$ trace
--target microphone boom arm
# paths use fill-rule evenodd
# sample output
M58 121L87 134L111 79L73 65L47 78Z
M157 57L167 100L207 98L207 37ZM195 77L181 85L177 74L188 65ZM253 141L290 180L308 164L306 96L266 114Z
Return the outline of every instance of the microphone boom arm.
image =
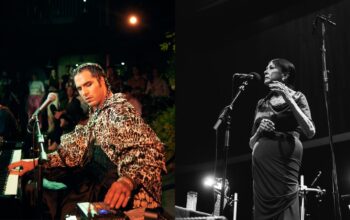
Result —
M245 86L249 85L248 84L248 82L246 79L239 88L239 90L231 102L230 105L224 107L224 108L213 128L215 130L217 130L220 125L222 122L222 121L226 120L228 114L232 111L233 107L234 104L236 100L241 93L243 90L244 92Z

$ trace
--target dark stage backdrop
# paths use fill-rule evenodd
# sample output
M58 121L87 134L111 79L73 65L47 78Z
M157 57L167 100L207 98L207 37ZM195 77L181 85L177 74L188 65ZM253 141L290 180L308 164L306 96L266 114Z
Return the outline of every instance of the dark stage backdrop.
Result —
M222 109L231 102L232 96L237 92L238 82L232 81L232 75L237 72L247 73L253 71L262 74L268 62L273 58L286 58L295 64L297 72L296 89L301 91L307 96L318 134L313 138L317 140L328 135L322 76L320 24L314 31L312 25L317 13L331 13L338 26L334 27L327 26L327 34L326 43L331 95L330 100L333 134L344 134L345 140L335 144L340 194L350 194L350 178L348 158L350 154L349 147L350 116L350 102L348 96L350 92L350 75L349 71L350 53L350 1L345 0L330 4L323 8L317 7L301 15L297 13L298 7L286 11L290 16L267 16L245 28L226 27L225 33L215 30L218 34L212 33L211 29L197 29L193 22L188 22L181 18L177 22L177 103L176 164L176 206L186 206L186 192L192 190L199 192L197 209L204 212L212 212L214 203L211 191L203 187L202 178L213 172L216 147L216 134L213 127ZM231 139L229 153L228 178L232 192L239 192L238 219L250 219L252 204L251 168L250 151L248 144L256 102L266 94L267 90L261 83L254 82L249 84L235 103L231 116ZM317 185L331 192L331 155L327 141L320 144L312 142L314 147L304 150L303 165L301 174L305 174L305 183L309 186L319 170L323 172ZM332 219L332 198L329 192L321 204L309 204L315 219ZM222 123L217 136L219 158L223 158L223 144L225 127ZM212 22L221 22L213 18ZM223 170L218 166L218 172ZM317 205L320 209L314 210Z

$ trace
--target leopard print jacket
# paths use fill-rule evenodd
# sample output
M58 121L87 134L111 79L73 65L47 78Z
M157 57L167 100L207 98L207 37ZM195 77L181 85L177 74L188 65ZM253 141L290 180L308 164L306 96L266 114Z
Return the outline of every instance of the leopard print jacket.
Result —
M134 197L133 204L133 208L145 207L146 208L152 208L159 207L161 203L161 198L162 180L161 175L163 171L166 172L164 150L163 145L153 130L149 127L126 99L122 93L117 93L106 100L101 109L94 112L90 112L90 117L88 123L84 126L79 124L73 132L66 134L61 137L61 143L58 150L48 155L50 161L45 167L71 167L84 165L84 155L88 148L88 143L91 136L95 139L95 144L101 146L101 148L111 161L116 165L119 177L129 177L136 184L138 191Z

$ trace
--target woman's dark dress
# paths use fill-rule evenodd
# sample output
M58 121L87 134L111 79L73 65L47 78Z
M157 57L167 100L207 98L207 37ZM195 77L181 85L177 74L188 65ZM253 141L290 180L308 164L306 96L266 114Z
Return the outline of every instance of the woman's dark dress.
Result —
M279 106L272 106L269 100L274 94L270 93L265 99L260 99L257 105L255 118L252 133L254 134L259 126L261 119L266 118L272 120L275 124L275 132L263 132L255 145L252 155L252 169L254 197L254 220L295 220L300 219L299 209L298 188L298 180L301 163L303 148L301 143L299 137L302 132L294 116L292 111L287 103L282 104ZM308 118L311 120L311 116L308 104L304 95L300 92L296 92L293 97L297 104Z

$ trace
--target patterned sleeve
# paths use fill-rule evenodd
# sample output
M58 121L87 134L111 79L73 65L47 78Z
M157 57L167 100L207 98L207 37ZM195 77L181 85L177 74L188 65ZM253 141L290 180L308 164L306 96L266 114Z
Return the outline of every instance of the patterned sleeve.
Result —
M161 188L162 184L161 179L161 175L162 171L166 171L163 145L152 129L148 126L138 114L136 114L135 109L127 102L119 104L109 112L110 121L113 127L111 129L115 134L110 141L105 140L114 145L117 149L116 153L112 159L118 167L118 172L120 176L126 176L133 180L137 187L143 188L155 198L159 203L161 195Z
M71 167L75 166L82 165L82 159L85 151L87 147L88 138L87 133L87 127L85 126L78 125L73 132L65 134L61 136L61 144L56 151L48 155L49 162L46 165L47 168L56 167L64 167L66 166Z
M303 93L299 92L297 92L295 101L301 110L310 120L313 124L314 126L314 123L311 116L311 112L309 107L308 102L305 95ZM303 133L302 130L300 126L299 127L298 125L297 130L299 133Z

